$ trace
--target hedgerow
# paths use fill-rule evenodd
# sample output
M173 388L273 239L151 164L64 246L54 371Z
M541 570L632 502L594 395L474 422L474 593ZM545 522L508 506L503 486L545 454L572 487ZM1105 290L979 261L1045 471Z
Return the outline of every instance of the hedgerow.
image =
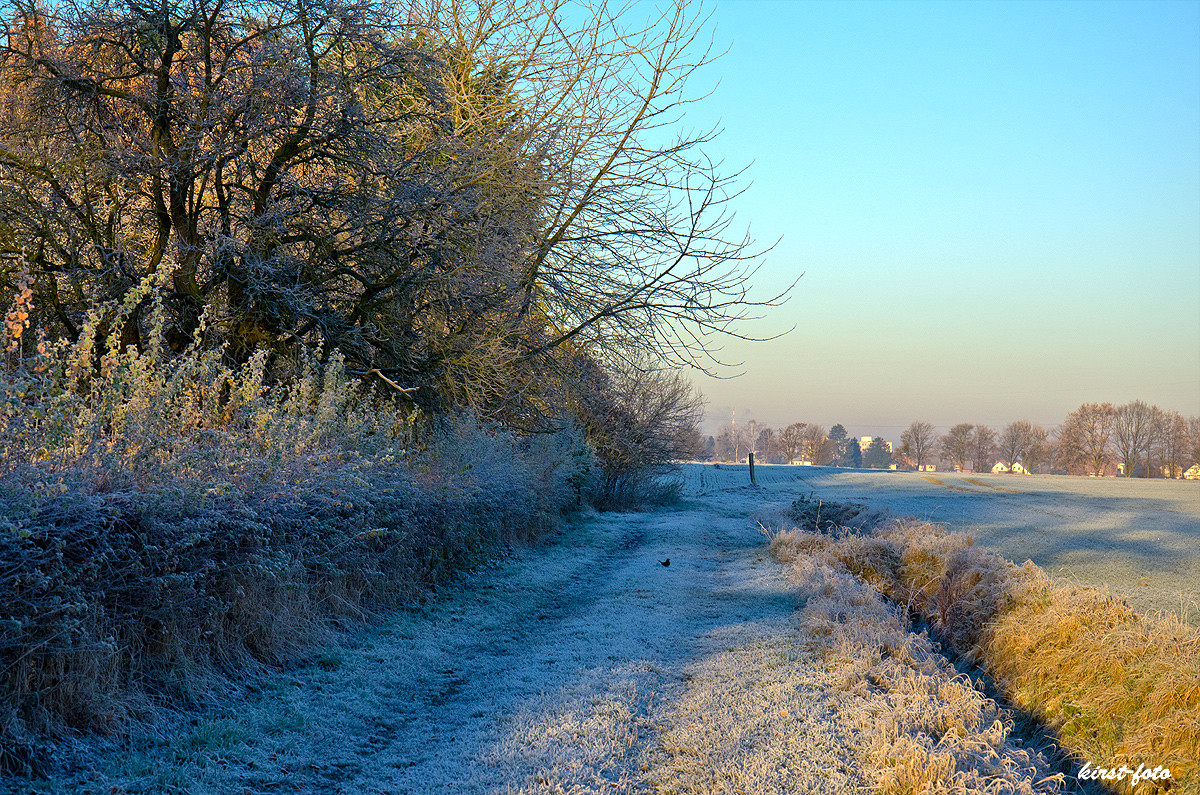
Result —
M73 729L118 733L132 722L152 720L163 705L195 703L219 693L230 677L296 659L326 640L338 626L367 619L372 610L437 588L440 581L506 542L535 539L581 502L591 478L592 455L575 428L525 439L465 416L429 419L360 385L335 351L322 362L308 354L292 365L261 349L241 365L202 345L203 324L189 349L176 354L163 343L163 303L152 304L152 327L141 350L103 333L153 292L151 278L119 305L94 310L75 343L41 341L28 359L13 355L30 346L12 346L0 382L0 680L0 772L36 774L48 763L46 740ZM28 327L16 316L6 333L17 339Z

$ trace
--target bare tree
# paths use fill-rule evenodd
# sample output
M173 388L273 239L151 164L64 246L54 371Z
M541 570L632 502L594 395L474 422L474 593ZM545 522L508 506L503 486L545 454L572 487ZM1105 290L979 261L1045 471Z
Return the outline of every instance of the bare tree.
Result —
M698 429L703 413L703 399L691 383L678 372L637 368L614 372L597 368L594 373L588 398L592 403L584 413L587 438L603 462L601 494L620 495L623 491L670 469L674 463L694 457L701 443Z
M952 427L941 439L941 449L944 456L954 462L959 471L966 471L966 461L971 457L971 446L974 426L969 423L961 423Z
M909 427L901 433L901 445L897 452L918 469L923 468L933 453L937 439L934 427L928 422L914 421Z
M732 429L726 427L715 437L714 446L714 460L718 460L726 462L731 462L736 460L735 455L736 455Z
M791 424L779 432L778 441L779 451L789 466L795 461L802 448L806 423L799 422Z
M998 453L1011 472L1019 464L1024 467L1027 452L1033 443L1033 424L1024 420L1009 423L1001 432L997 442Z
M1167 428L1167 414L1157 405L1150 405L1149 428L1146 439L1143 445L1142 456L1145 462L1144 476L1148 478L1160 478L1164 476L1161 464L1161 455L1164 442L1163 436Z
M801 456L803 460L808 460L813 466L819 466L827 464L829 460L831 445L824 427L816 424L806 424L801 433Z
M1189 469L1193 466L1200 467L1200 416L1194 416L1188 419L1188 438L1186 448L1186 453L1184 459Z
M771 427L763 427L758 432L755 440L754 447L756 459L766 463L770 458L778 453L778 447L776 437L776 432Z
M1028 437L1023 462L1027 472L1032 474L1041 466L1050 462L1053 456L1054 445L1051 439L1051 431L1035 423L1031 423L1028 430Z
M777 301L754 302L748 297L748 240L730 236L731 218L726 211L732 183L702 153L713 133L680 134L677 117L696 98L688 93L687 81L712 58L700 35L705 18L685 0L676 0L641 26L633 18L631 8L594 4L583 14L573 12L563 0L485 0L465 14L456 1L427 0L428 16L435 28L449 28L475 52L494 53L495 71L506 71L513 86L501 111L531 122L517 133L519 162L539 165L529 190L538 195L540 224L529 240L521 277L525 311L549 312L558 332L528 352L531 356L567 342L599 343L609 357L649 351L663 361L701 365L710 360L710 333L736 333L733 324L755 308Z
M1058 442L1061 466L1070 471L1097 476L1103 475L1112 458L1111 442L1116 413L1111 403L1085 403L1067 416L1058 432Z
M749 458L747 457L752 448L753 441L751 429L753 421L749 423L736 424L732 425L733 457L734 462Z
M1187 460L1187 448L1189 444L1189 423L1179 412L1166 411L1161 415L1160 427L1156 436L1158 440L1158 451L1163 477L1180 478L1186 468L1184 465Z
M341 349L353 367L419 387L415 399L430 406L471 405L486 413L534 412L560 399L538 391L566 373L564 362L582 352L610 365L655 362L712 366L712 335L741 335L737 323L765 304L748 295L753 259L746 236L733 233L727 202L737 189L702 152L712 133L679 131L679 114L694 98L687 81L711 56L700 35L705 19L681 0L641 24L604 3L577 8L561 0L412 1L399 8L381 0L167 0L149 5L80 0L47 6L35 0L13 0L3 6L4 41L0 53L0 262L30 251L41 323L61 337L78 337L84 313L97 301L122 298L152 271L173 268L166 293L172 345L185 345L207 312L208 344L228 343L235 359L262 345L290 357L298 346ZM116 332L127 345L138 345L146 322L137 310Z
M1155 411L1151 406L1140 400L1136 400L1115 409L1113 441L1117 455L1121 462L1126 477L1134 477L1137 469L1153 438Z
M972 436L971 447L972 469L977 472L986 472L991 470L995 461L996 441L996 434L994 430L984 425L976 425Z

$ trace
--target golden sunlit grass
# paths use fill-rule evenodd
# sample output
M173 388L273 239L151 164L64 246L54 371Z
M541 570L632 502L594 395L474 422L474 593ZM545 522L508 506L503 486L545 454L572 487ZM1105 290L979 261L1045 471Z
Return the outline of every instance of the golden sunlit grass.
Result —
M922 479L932 484L942 486L949 489L966 492L970 493L973 490L950 484L949 484L942 480L931 476L922 476Z
M992 485L975 478L964 478L964 481L983 487L997 491L1008 493L1016 494L1021 492L1011 489Z
M859 749L877 791L891 795L915 793L1026 793L1058 791L1062 777L1050 774L1048 763L1038 755L1017 747L1009 740L1013 719L938 653L927 636L911 633L900 610L884 602L879 592L843 569L836 555L836 544L830 545L811 534L793 531L776 535L771 548L776 559L790 562L798 588L807 597L800 619L812 651L822 652L828 666L839 673L840 711L855 726L862 743ZM898 558L880 554L876 563ZM877 554L878 546L858 547Z
M1169 767L1175 792L1200 792L1200 632L1171 614L1155 618L1138 615L1121 599L1095 589L1058 584L1030 562L1019 566L973 546L971 537L921 522L897 522L868 534L823 535L795 530L778 533L772 539L772 555L796 566L809 557L837 564L878 588L904 614L915 614L930 624L941 641L960 656L985 668L1010 700L1056 731L1063 747L1094 767ZM940 781L950 762L942 751L897 740L884 760L890 772L881 788L889 792L923 792L915 770L942 771L930 774ZM1143 781L1134 788L1128 775L1123 782L1110 782L1118 792L1152 793L1163 782Z

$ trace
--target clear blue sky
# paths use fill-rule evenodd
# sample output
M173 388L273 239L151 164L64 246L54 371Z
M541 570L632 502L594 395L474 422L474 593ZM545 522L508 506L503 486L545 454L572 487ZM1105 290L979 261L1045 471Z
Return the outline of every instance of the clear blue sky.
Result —
M727 381L694 377L709 400L709 429L728 421L730 411L776 426L798 421L845 425L852 435L879 434L894 440L910 422L1003 424L1021 418L1053 426L1082 402L1142 399L1188 415L1200 414L1200 2L783 2L720 0L709 6L718 49L730 51L698 76L695 89L717 88L687 116L696 127L718 120L725 131L708 150L731 169L748 164L749 191L736 202L738 218L761 244L783 239L765 259L756 284L762 296L805 273L788 303L743 330L763 337L796 326L783 339L751 345L727 344L724 356L744 362L741 377Z

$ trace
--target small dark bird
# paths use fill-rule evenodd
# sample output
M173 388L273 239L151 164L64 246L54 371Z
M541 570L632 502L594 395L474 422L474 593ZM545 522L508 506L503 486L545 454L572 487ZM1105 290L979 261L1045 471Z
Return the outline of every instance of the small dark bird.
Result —
M658 561L662 566L667 567L670 565L670 560L669 558L664 561Z

